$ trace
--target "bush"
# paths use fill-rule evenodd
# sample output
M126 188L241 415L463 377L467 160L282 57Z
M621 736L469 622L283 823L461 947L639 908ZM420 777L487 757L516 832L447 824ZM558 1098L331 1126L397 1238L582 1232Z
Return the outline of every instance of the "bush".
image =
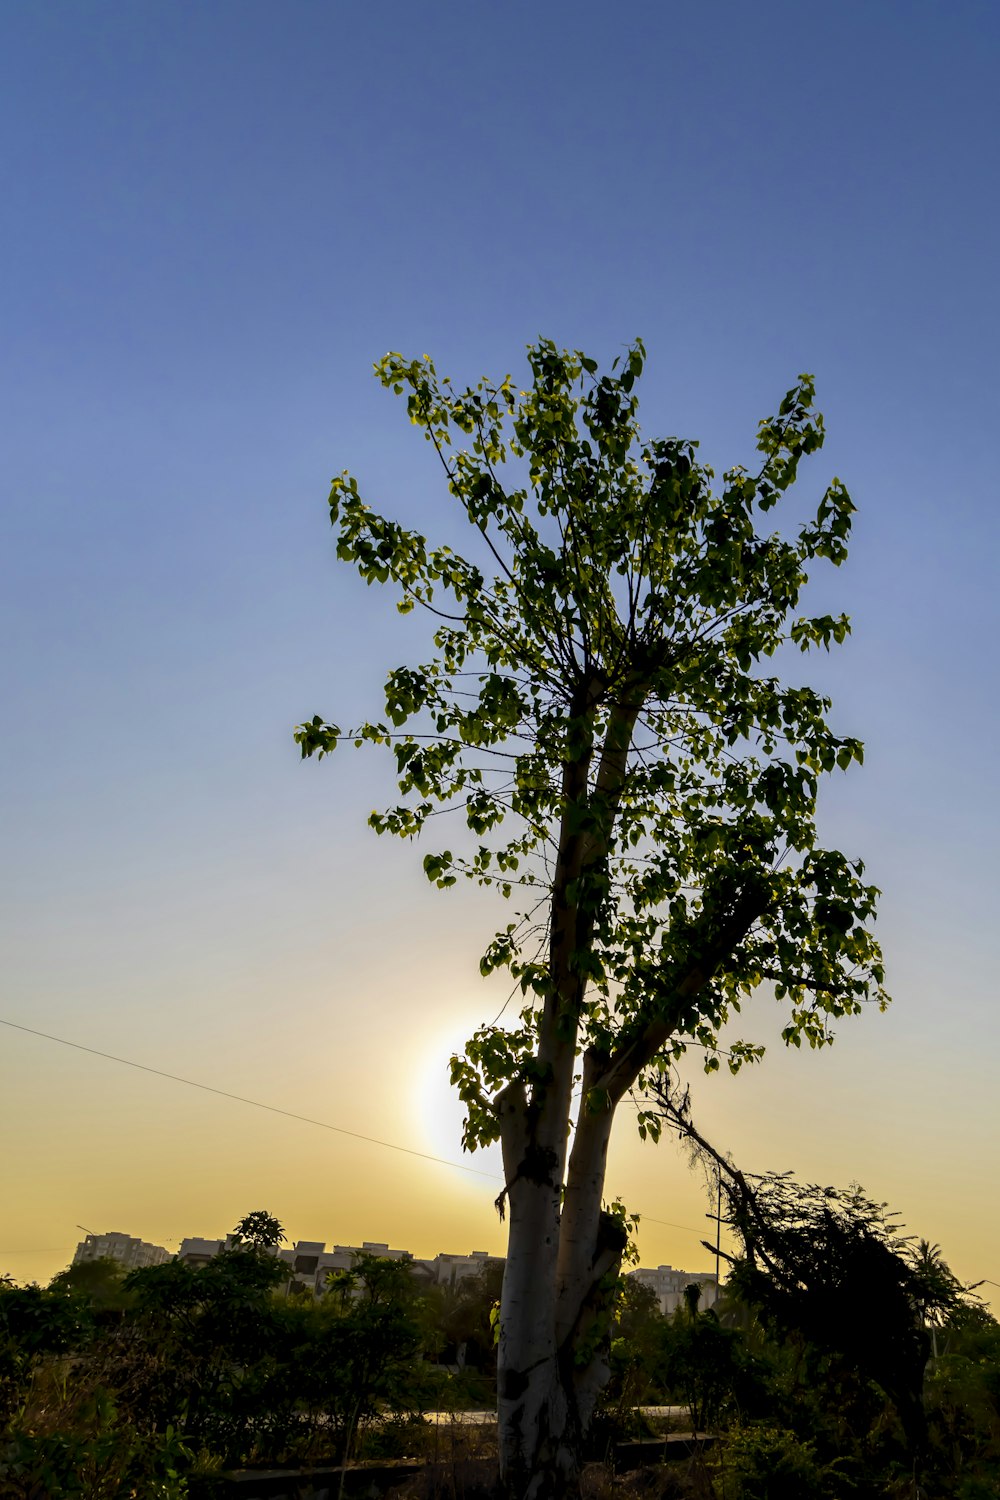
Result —
M732 1428L720 1441L710 1457L709 1465L720 1500L834 1500L847 1494L847 1485L835 1464L824 1465L818 1462L813 1444L799 1440L789 1429L761 1424Z
M186 1475L197 1465L195 1456L172 1426L154 1437L143 1436L120 1418L111 1395L98 1388L72 1410L53 1413L54 1420L40 1431L14 1430L0 1447L0 1496L5 1500L107 1500L130 1496L140 1500L187 1500L189 1489Z

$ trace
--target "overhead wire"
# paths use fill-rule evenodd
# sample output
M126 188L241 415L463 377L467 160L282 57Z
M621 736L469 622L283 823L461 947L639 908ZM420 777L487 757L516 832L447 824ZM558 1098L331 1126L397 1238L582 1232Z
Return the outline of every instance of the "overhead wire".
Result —
M241 1095L114 1054L0 1017L0 1025L85 1053L237 1102L361 1141L497 1182L503 1180L496 1174L340 1126ZM640 1221L679 1229L700 1235L703 1231L694 1227L639 1214Z
M285 1117L418 1158L497 1181L496 1175L482 1170L327 1122L310 1117L214 1086L203 1083L32 1028L0 1017L0 1024L107 1060Z

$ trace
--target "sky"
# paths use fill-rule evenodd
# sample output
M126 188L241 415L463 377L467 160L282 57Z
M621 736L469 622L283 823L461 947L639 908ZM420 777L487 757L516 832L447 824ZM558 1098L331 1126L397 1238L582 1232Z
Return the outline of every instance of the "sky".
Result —
M640 416L648 435L696 438L716 471L752 459L755 428L802 370L814 372L829 439L799 481L807 499L839 474L859 507L849 563L817 577L813 603L853 615L854 634L842 649L801 669L834 698L834 726L867 742L866 764L823 788L820 829L877 883L892 1010L841 1023L835 1046L816 1054L783 1051L780 1008L765 997L749 1011L749 1034L773 1044L760 1067L735 1079L689 1070L697 1119L746 1171L793 1169L807 1181L861 1185L941 1250L962 1279L1000 1282L997 794L990 766L1000 730L996 689L998 205L997 7L982 0L843 0L839 5L558 1L504 5L147 0L136 6L7 4L0 6L2 441L0 448L0 1273L45 1280L69 1261L82 1230L122 1230L174 1249L183 1235L220 1235L258 1207L278 1215L292 1238L386 1242L420 1253L503 1249L496 1153L462 1158L446 1059L505 997L478 977L478 955L505 914L477 889L436 892L423 881L419 850L371 834L367 812L392 800L391 764L372 751L301 764L291 731L316 712L350 724L378 711L386 670L426 656L424 628L336 562L325 502L331 475L350 468L370 502L435 536L450 520L429 451L370 369L388 349L428 354L458 382L526 373L524 346L541 335L609 362L638 334L649 349ZM642 1146L620 1121L607 1187L640 1214L641 1263L708 1266L704 1187L675 1145Z

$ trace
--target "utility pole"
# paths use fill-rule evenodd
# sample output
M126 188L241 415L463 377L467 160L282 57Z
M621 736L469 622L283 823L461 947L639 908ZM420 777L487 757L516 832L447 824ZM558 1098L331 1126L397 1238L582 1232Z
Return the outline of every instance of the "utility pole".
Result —
M705 1217L715 1222L716 1228L715 1263L716 1300L718 1300L720 1287L721 1245L721 1215L722 1192L721 1167L717 1167L717 1204L715 1213L707 1212Z

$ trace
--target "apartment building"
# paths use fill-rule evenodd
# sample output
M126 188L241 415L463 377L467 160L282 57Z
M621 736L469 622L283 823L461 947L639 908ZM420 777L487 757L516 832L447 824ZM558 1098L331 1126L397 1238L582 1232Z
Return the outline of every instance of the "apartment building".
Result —
M422 1286L458 1287L465 1280L479 1276L488 1268L504 1265L504 1258L479 1249L466 1254L443 1252L431 1258L416 1258L407 1250L391 1247L388 1243L364 1241L360 1246L334 1244L329 1250L325 1242L300 1240L275 1252L288 1269L288 1287L320 1295L327 1292L329 1275L352 1270L361 1254L407 1262ZM684 1271L665 1264L654 1268L638 1268L628 1274L654 1292L661 1313L670 1316L684 1301L685 1288L693 1284L699 1287L701 1310L712 1306L719 1297L715 1273ZM73 1264L107 1255L129 1269L139 1266L160 1264L170 1258L166 1250L123 1234L116 1233L90 1236L78 1247ZM227 1237L212 1239L190 1237L183 1239L176 1258L192 1267L204 1266L232 1241Z
M487 1268L504 1264L504 1257L495 1256L485 1251L475 1250L468 1254L440 1253L435 1258L415 1260L414 1265L424 1271L424 1279L430 1284L455 1287L465 1280L481 1275Z
M322 1295L327 1289L329 1276L334 1273L353 1270L360 1255L369 1255L408 1263L422 1285L455 1286L468 1278L478 1276L488 1266L503 1264L503 1259L480 1249L467 1254L442 1253L432 1258L415 1258L410 1251L392 1247L386 1242L363 1241L360 1246L334 1244L329 1250L324 1242L299 1240L289 1247L275 1250L289 1270L288 1286ZM191 1266L203 1266L231 1242L227 1239L186 1238L182 1242L176 1258Z
M289 1285L313 1292L319 1296L327 1290L327 1279L331 1274L351 1270L360 1255L369 1255L391 1260L413 1262L411 1252L393 1248L382 1242L363 1242L361 1246L335 1245L328 1251L324 1242L297 1241L293 1246L279 1251L279 1258L290 1267Z
M219 1239L207 1239L199 1237L189 1237L182 1240L176 1259L193 1267L200 1267L209 1263L229 1242L228 1237Z
M115 1261L127 1270L161 1264L172 1258L170 1253L164 1248L120 1232L109 1232L104 1234L88 1233L84 1241L79 1243L74 1254L72 1265L77 1265L105 1258Z
M718 1297L718 1283L714 1273L694 1273L676 1269L668 1265L661 1265L656 1268L639 1268L629 1273L630 1277L654 1291L661 1313L666 1316L673 1314L683 1303L686 1288L694 1284L699 1288L700 1296L699 1306L702 1311L714 1305Z

